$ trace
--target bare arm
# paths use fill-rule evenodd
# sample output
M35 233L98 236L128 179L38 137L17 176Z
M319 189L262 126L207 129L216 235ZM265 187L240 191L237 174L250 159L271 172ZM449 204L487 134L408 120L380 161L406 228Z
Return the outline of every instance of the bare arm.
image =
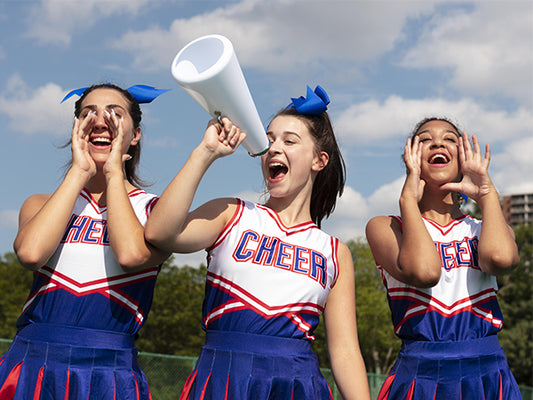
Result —
M80 121L76 118L72 133L72 166L66 175L62 183L52 195L35 195L28 198L21 208L19 216L19 229L13 247L22 265L27 269L34 270L41 268L52 255L59 244L70 218L73 207L79 194L88 181L96 172L96 167L87 150L87 136L91 128L91 118Z
M490 146L486 145L484 158L482 157L479 143L476 135L472 136L473 149L465 131L460 141L459 154L463 178L461 182L443 185L442 189L459 191L477 202L481 209L483 222L479 239L478 252L480 268L485 272L492 275L497 275L510 272L519 262L519 255L513 231L506 223L500 206L499 195L490 178L488 172L490 157Z
M133 189L132 185L128 183L124 176L124 163L127 159L127 154L122 154L124 135L121 121L114 114L107 117L109 126L118 133L112 143L111 152L104 166L104 172L106 179L106 195L108 230L110 243L116 258L123 269L128 271L139 270L161 264L169 256L168 252L162 251L149 244L144 237L144 227L140 222L131 204L128 194L129 189Z
M396 279L410 285L423 288L435 286L440 279L441 269L441 261L432 239L424 223L418 204L422 196L425 183L420 177L420 148L417 136L412 144L409 139L405 147L405 160L407 168L407 175L399 202L403 230L398 222L389 217L376 217L370 220L366 228L366 235L376 263L381 266Z
M327 338L328 350L331 362L332 370L338 388L344 400L361 399L370 399L370 395L365 365L360 350L357 333L355 302L355 290L353 262L350 251L344 243L339 243L338 255L339 265L339 276L335 285L328 297L324 315Z
M185 253L201 250L211 245L216 239L235 210L235 200L219 199L205 204L194 211L190 212L191 205L198 186L206 171L216 159L233 153L246 136L226 118L223 118L224 127L220 126L216 120L210 121L201 143L192 153L183 167L165 190L155 207L147 223L145 233L147 240L158 248L168 251Z

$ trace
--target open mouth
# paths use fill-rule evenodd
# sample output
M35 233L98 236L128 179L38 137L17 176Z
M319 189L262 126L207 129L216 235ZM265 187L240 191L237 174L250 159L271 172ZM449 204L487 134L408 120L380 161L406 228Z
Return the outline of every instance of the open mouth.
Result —
M283 164L279 162L273 162L269 164L269 170L270 178L273 179L280 178L284 176L288 171L288 167Z
M431 164L446 164L450 161L449 160L448 156L442 153L436 153L430 157L429 162Z
M98 147L103 147L111 145L111 139L106 137L93 137L95 138L91 138L90 143L95 146Z

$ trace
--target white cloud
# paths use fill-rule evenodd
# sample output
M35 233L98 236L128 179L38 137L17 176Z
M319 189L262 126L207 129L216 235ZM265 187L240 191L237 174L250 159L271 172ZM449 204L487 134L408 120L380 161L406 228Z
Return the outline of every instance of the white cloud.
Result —
M128 14L137 14L141 8L149 3L148 0L110 1L95 0L75 1L53 0L41 0L43 1L32 7L26 21L28 29L27 36L36 40L42 43L50 43L58 45L69 45L71 41L71 35L75 33L86 31L102 18L107 18L114 16Z
M447 117L459 124L460 129L465 129L471 134L478 135L482 143L514 139L530 136L533 123L533 110L522 108L511 112L500 110L489 109L468 98L451 101L438 98L420 99L405 99L398 96L391 96L382 102L371 100L351 106L337 117L335 122L336 132L344 144L367 143L395 137L407 137L418 121L429 116Z
M174 265L181 267L186 266L194 267L198 267L202 264L207 265L206 256L207 254L205 250L203 250L198 252L185 254L181 254L175 253L173 254L174 258Z
M0 211L0 227L4 228L8 228L17 229L18 225L18 210L4 210Z
M30 88L18 75L13 75L9 79L5 90L0 93L0 113L4 113L10 118L9 127L13 132L18 132L29 135L46 133L57 136L64 136L72 124L73 112L73 108L71 104L66 103L61 105L60 101L66 92L57 85L53 83L49 83L35 89Z
M533 67L533 3L529 1L479 1L471 4L473 8L469 11L462 9L449 13L435 14L430 22L426 24L415 46L408 51L402 62L403 66L417 69L436 68L451 68L450 85L461 92L473 94L507 96L533 106L533 89L531 82Z
M506 146L503 153L492 157L491 164L501 166L492 176L495 186L499 189L500 194L533 193L533 180L531 176L533 169L533 135L530 136L513 142ZM489 172L493 169L489 166Z
M400 177L392 182L384 185L378 189L367 198L365 198L351 187L345 187L345 192L342 197L338 200L336 209L332 215L323 223L323 230L345 242L354 239L361 237L365 237L365 228L368 221L373 217L379 215L389 215L398 213L398 201L401 189L404 181L404 177Z
M155 27L142 31L131 31L112 43L114 48L132 53L134 66L148 70L168 69L174 55L188 42L201 36L215 33L227 36L233 43L241 65L273 72L297 71L301 68L324 71L328 64L339 62L347 64L372 59L392 49L401 35L406 18L433 10L435 1L413 2L406 1L387 2L384 8L382 2L316 1L303 3L299 1L275 0L267 2L256 0L245 0L239 3L215 9L188 19L176 19L169 28Z

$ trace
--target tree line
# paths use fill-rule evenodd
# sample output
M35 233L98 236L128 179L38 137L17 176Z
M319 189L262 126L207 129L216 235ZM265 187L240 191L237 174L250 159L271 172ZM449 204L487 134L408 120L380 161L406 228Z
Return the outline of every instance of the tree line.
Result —
M206 265L175 267L171 256L163 265L158 278L151 312L136 342L139 351L146 352L194 357L198 355L206 334L201 329L202 319L201 313L205 287ZM532 269L533 253L533 226L522 226L515 230L521 258L520 264L512 273L498 278L499 291L498 296L505 323L499 338L519 385L533 386L533 301L532 297L533 275ZM368 373L387 374L394 362L400 347L400 341L394 334L385 290L368 245L363 238L347 242L354 260L356 287L356 308L359 340ZM31 287L32 273L21 266L13 252L0 255L0 338L12 339L16 331L15 325ZM321 367L330 369L325 339L324 324L321 323L315 333L316 339L313 343L313 349L318 355Z

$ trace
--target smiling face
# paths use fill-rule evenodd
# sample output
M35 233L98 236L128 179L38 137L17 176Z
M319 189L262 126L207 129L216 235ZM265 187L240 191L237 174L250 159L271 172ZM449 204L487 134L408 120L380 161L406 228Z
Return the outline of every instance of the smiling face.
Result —
M317 152L315 140L304 122L297 117L281 115L273 119L268 128L267 135L271 143L269 151L261 157L263 176L271 198L279 198L297 195L301 193L307 196L311 193L314 177L327 163L327 154Z
M129 107L128 101L121 93L116 90L108 88L100 88L92 91L84 98L80 109L79 118L81 121L93 113L95 116L95 122L89 136L89 150L93 158L97 162L105 162L111 149L111 144L116 135L116 131L105 117L106 113L112 114L114 113L119 120L123 117L123 123L124 139L122 152L126 153L131 145L137 144L140 138L140 128L133 129L133 121L128 111Z
M420 143L422 144L422 156L421 164L422 170L421 174L423 179L427 182L433 182L440 184L456 180L460 174L460 169L458 156L459 134L453 125L443 120L432 120L422 124L414 136L419 136Z

